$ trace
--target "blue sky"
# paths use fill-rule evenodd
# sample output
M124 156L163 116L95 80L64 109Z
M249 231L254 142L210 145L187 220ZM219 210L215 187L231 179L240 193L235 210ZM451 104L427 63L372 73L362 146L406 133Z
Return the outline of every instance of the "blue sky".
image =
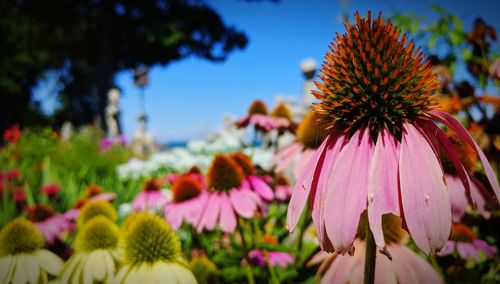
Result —
M500 30L498 11L500 11L498 1L460 1L442 0L438 2L425 0L408 2L395 0L375 1L350 1L345 9L341 7L340 1L315 0L308 1L292 0L282 0L278 3L262 1L252 2L237 0L207 0L208 5L218 11L227 24L233 25L247 34L249 42L245 50L233 52L224 63L213 63L193 57L162 67L158 66L153 68L150 74L150 84L146 90L146 110L149 116L149 129L160 143L206 137L220 127L223 115L229 113L239 116L243 115L251 102L259 98L272 105L274 96L279 94L300 97L303 79L299 67L301 61L306 58L313 58L320 63L335 33L344 31L340 18L341 12L346 11L351 17L356 9L362 14L369 10L375 13L381 10L385 16L397 12L412 12L432 18L437 15L428 8L436 2L461 18L466 29L470 29L475 18L479 15ZM123 91L121 103L122 109L121 119L126 135L130 137L137 125L136 119L140 111L139 90L133 85L132 72L122 72L117 76L116 81ZM499 50L498 40L493 49Z

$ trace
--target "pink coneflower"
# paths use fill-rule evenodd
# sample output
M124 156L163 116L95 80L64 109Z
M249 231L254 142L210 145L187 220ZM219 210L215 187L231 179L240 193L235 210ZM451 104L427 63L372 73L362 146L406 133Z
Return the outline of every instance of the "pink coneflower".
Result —
M268 132L278 127L284 126L290 123L286 119L282 119L276 118L268 114L268 109L264 102L257 100L250 105L248 112L248 114L243 117L236 122L238 127L246 127L249 125L253 125L256 130L263 132Z
M99 200L111 202L115 200L117 196L116 193L104 192L101 186L94 184L89 184L85 189L84 198L78 199L73 203L73 208L65 212L64 214L67 219L73 221L78 218L80 209L86 202L91 201L97 201Z
M444 256L449 255L456 251L461 258L466 259L471 259L478 260L480 256L480 252L484 253L486 256L491 257L497 254L497 250L495 246L489 245L486 241L478 239L474 233L471 228L464 224L453 224L451 236L444 250L438 253L439 256Z
M40 192L48 197L48 198L52 199L56 197L58 192L62 189L61 188L58 184L50 184L43 186L40 190Z
M291 172L296 177L301 173L305 165L315 151L321 144L327 134L327 130L322 126L322 115L321 115L314 111L309 111L298 126L297 131L297 141L280 150L276 155L273 162L276 167L276 172L289 174Z
M132 209L135 211L151 211L162 210L167 202L169 201L168 197L165 194L161 192L160 184L158 180L153 178L147 181L143 187L143 191L138 194L135 198L132 203Z
M376 256L375 275L375 283L385 284L386 283L434 283L432 284L444 283L436 270L427 262L417 254L403 245L396 243L387 244L386 250L394 257L392 261L380 253ZM365 242L358 239L353 243L357 249L352 257L337 253L329 254L322 251L313 257L312 264L318 263L322 263L318 271L318 276L321 277L321 283L337 284L344 284L346 283L355 284L364 282L364 273L363 269L365 260Z
M206 202L208 196L202 182L200 182L198 178L192 174L186 174L178 177L175 181L172 186L173 199L165 205L164 211L164 215L167 221L174 230L178 230L184 221L196 227L202 210Z
M448 174L445 174L445 179L448 189L449 194L452 213L452 218L453 222L459 222L465 213L470 203L474 205L485 219L488 219L491 215L485 208L486 201L483 195L488 192L481 184L478 180L473 177L470 177L471 181L470 186L470 190L469 192L471 197L472 203L470 202L463 184L459 177Z
M250 189L241 187L244 176L243 170L240 167L234 160L227 156L220 154L214 157L207 173L207 182L208 196L201 214L200 220L197 229L200 233L203 229L212 230L219 224L222 231L226 233L233 233L237 225L237 217L250 218L254 216L260 201L260 197Z
M250 189L254 191L259 195L261 199L268 202L274 199L274 195L273 190L267 182L265 176L257 175L255 167L250 158L242 152L237 152L230 155L230 158L234 160L240 167L243 171L245 177L242 183L241 187Z
M253 249L248 254L248 260L253 264L261 267L266 268L268 261L271 266L280 266L281 268L285 268L290 265L294 263L294 259L292 254L284 252L271 250ZM261 238L264 243L266 243L275 245L279 244L276 238L267 235ZM247 262L245 258L242 262L243 263Z
M71 232L74 228L74 224L67 219L64 215L55 213L49 206L41 204L40 204L28 209L28 217L33 223L37 227L38 231L42 234L49 245L55 244L56 240L60 239L62 234L66 232Z
M163 178L159 178L161 184L167 182L171 184L169 185L173 185L180 177L188 175L196 179L205 187L205 179L200 169L196 166L192 166L186 173L171 173L166 176Z
M292 119L292 113L288 106L284 103L283 102L277 104L272 111L271 114L272 117L275 118L275 123L274 128L278 130L281 134L282 133L287 130L294 133L296 126Z
M407 228L418 247L427 253L435 253L444 247L451 229L451 210L439 152L446 151L465 187L469 189L470 179L447 135L431 119L438 120L458 134L461 139L473 147L479 156L489 180L497 196L500 197L500 188L494 173L485 156L461 124L448 114L432 109L435 105L433 91L440 86L428 62L423 63L424 55L414 48L414 43L396 29L390 21L386 21L379 15L377 19L361 19L356 12L354 25L346 23L347 34L337 36L325 58L320 78L323 83L317 83L319 90L313 93L321 102L314 105L314 110L327 116L329 132L327 137L308 162L297 181L289 206L287 225L290 230L294 229L309 197L312 207L312 217L322 249L340 253L351 252L360 214L367 209L371 232L379 249L385 246L381 228L381 216L390 213L403 217Z
M274 178L273 181L276 199L282 201L288 201L290 198L292 194L292 190L288 181L286 177L281 174L277 174Z

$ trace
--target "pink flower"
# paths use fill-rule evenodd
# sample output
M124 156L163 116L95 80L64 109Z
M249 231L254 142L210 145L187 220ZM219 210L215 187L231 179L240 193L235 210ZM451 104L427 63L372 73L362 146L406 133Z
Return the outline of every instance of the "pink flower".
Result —
M471 259L478 260L480 256L480 251L484 253L487 257L492 257L497 254L497 250L495 246L489 245L486 241L478 239L473 232L471 228L463 224L454 224L452 230L452 234L446 245L445 249L437 254L440 256L446 256L452 254L455 250L461 258L466 259Z
M375 279L374 283L434 283L432 284L444 283L436 270L427 262L417 254L403 245L396 243L387 244L387 250L392 256L392 262L387 256L377 253L375 268ZM353 256L347 256L336 253L330 254L321 251L313 258L311 262L322 262L318 272L322 276L321 283L337 284L352 283L350 284L364 283L365 242L356 239L355 244L357 248Z
M291 189L288 181L285 176L281 175L282 174L277 174L274 179L273 181L275 190L275 196L277 200L284 201L288 201L292 194L292 189Z
M222 231L226 233L233 233L236 229L238 217L247 218L253 217L261 201L259 196L255 193L247 188L241 186L244 176L243 171L233 159L223 155L216 155L213 160L207 174L207 185L208 187L207 200L204 205L196 231L200 232L204 229L210 230L214 230L218 223Z
M250 158L242 152L235 152L230 155L230 158L234 160L240 167L243 171L245 176L244 180L242 181L241 188L249 189L257 193L260 198L265 201L268 202L274 199L274 194L272 189L268 183L267 184L266 176L257 175L255 167L252 162Z
M48 184L50 185L45 185L45 186L41 188L40 192L46 195L47 197L52 198L56 197L57 193L60 191L61 187L57 184Z
M184 221L196 227L202 210L207 200L208 196L202 182L199 181L197 174L187 174L178 177L173 184L172 189L173 199L165 205L164 211L164 215L167 221L173 229L178 230Z
M281 129L290 127L291 123L288 119L280 117L275 117L268 114L268 110L266 105L262 101L258 100L252 103L248 110L248 114L244 116L235 123L239 127L246 127L249 125L253 125L258 131L268 132L274 129Z
M309 160L297 180L288 209L287 227L293 231L309 197L312 209L312 218L322 248L327 251L336 251L341 254L352 250L360 216L366 209L371 230L378 248L383 248L385 244L382 231L382 215L389 213L403 217L408 231L419 248L428 254L440 251L445 245L451 229L451 207L440 158L441 154L447 155L453 164L466 189L470 189L470 178L449 138L431 119L441 122L453 131L477 152L496 197L500 198L500 187L487 158L462 125L447 113L433 110L435 103L432 94L439 86L428 62L422 63L424 56L413 49L414 45L405 35L401 38L395 27L380 16L372 21L369 14L368 21L355 14L356 21L354 25L346 24L347 34L338 37L331 47L323 66L321 79L324 83L317 83L319 90L313 93L321 101L313 107L316 111L325 115L329 121L329 132L327 137ZM356 45L356 55L352 56L355 41Z
M74 228L74 224L67 219L63 214L56 214L49 206L40 204L34 207L29 209L29 218L34 224L43 236L49 245L54 244L56 240L60 239L62 234L66 232L71 232Z
M294 260L292 254L279 251L266 251L269 259L269 264L272 266L279 266L283 268L293 264ZM249 261L264 268L267 266L266 261L265 251L257 249L253 249L255 250L250 251L248 255Z
M151 179L146 182L142 192L140 192L132 202L132 209L135 211L151 211L162 210L166 204L169 200L165 194L160 191L160 185L156 179Z
M469 201L467 195L466 190L460 178L452 175L445 174L445 179L448 189L450 200L451 205L452 215L453 222L459 222L465 213L466 210L469 206ZM487 219L490 217L490 213L485 209L486 200L483 196L487 191L481 184L478 180L473 177L470 177L471 182L470 185L470 195L475 206L479 211L484 218Z

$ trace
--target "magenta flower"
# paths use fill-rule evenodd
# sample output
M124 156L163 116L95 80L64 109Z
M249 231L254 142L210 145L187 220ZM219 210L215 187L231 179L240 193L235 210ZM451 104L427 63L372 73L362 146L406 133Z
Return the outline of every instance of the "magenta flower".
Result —
M42 187L40 190L41 193L52 199L56 197L61 188L58 184L50 184Z
M313 107L316 111L326 116L329 130L328 136L310 159L298 179L292 194L287 217L287 227L293 231L309 197L312 209L312 218L322 248L327 251L352 252L360 215L367 210L370 227L378 247L382 249L385 245L381 227L381 216L388 213L403 217L408 231L419 248L427 253L436 253L444 247L451 229L451 208L440 157L446 154L452 162L466 189L470 190L470 179L447 135L431 119L437 120L456 132L462 141L470 145L478 154L490 183L497 197L500 198L500 187L493 171L484 154L460 123L444 112L433 110L435 106L433 93L439 85L428 62L423 63L424 56L405 35L401 37L399 32L391 23L380 16L376 19L361 19L357 13L355 25L346 24L347 34L338 35L326 56L320 78L323 83L317 83L319 90L313 93L321 101Z
M204 182L202 183L198 178L198 174L185 174L177 177L172 187L173 199L166 204L163 212L167 221L174 230L178 230L184 221L195 227L197 226L203 208L207 200L208 195L204 186Z
M288 201L290 198L292 194L292 190L286 177L280 174L277 174L274 179L273 181L275 190L275 196L277 200L284 201Z
M208 196L202 211L199 222L196 230L200 233L203 229L214 230L218 223L222 231L226 233L233 233L237 225L237 217L249 218L253 217L261 200L259 196L249 189L241 187L244 176L243 171L234 160L227 156L221 155L216 155L213 160L211 165L208 170L207 179Z
M236 123L238 127L246 127L249 125L254 125L255 129L263 132L268 132L274 129L279 129L286 128L290 127L291 123L288 119L280 117L276 117L269 115L267 107L263 101L257 100L252 103L248 111L248 114L239 119Z
M477 238L471 228L464 224L454 224L452 228L452 233L450 239L448 241L444 250L438 253L439 256L444 256L451 255L455 250L461 258L465 259L469 259L478 260L480 256L480 252L484 253L487 257L492 257L497 254L497 250L495 246L490 245L485 241Z
M62 234L66 232L71 232L74 228L74 224L70 221L62 214L56 214L49 206L40 204L29 209L29 218L37 228L39 232L43 235L48 244L50 245L54 244L56 240L60 239Z
M285 268L290 265L294 263L294 259L292 254L279 251L266 251L269 259L269 264L272 266L279 266ZM263 268L265 268L267 264L266 260L265 251L257 249L253 249L255 250L250 251L248 255L249 259L252 264L257 265Z
M249 189L257 193L262 200L268 202L274 199L274 194L272 189L270 185L268 184L266 176L257 175L255 167L252 162L250 158L242 152L237 152L230 155L230 159L231 158L240 166L244 173L245 177L242 183L241 187L244 188Z
M157 179L149 179L143 187L143 191L138 194L135 198L132 203L132 209L135 211L153 211L162 210L166 204L170 200L160 189L160 184Z
M434 283L432 284L444 283L439 274L432 266L417 254L403 245L396 243L387 244L387 250L393 258L392 262L385 256L379 253L377 254L375 268L375 283L385 284L386 283ZM319 269L318 273L321 277L321 283L338 284L350 283L351 284L364 283L365 242L356 239L355 244L357 248L353 256L347 256L336 253L331 254L321 251L313 257L310 264L322 263Z

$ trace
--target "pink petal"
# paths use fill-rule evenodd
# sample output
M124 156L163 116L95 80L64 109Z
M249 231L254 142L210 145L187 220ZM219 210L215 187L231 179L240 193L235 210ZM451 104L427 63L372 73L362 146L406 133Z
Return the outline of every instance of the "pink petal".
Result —
M356 131L347 144L341 151L329 175L325 191L323 192L324 204L324 210L323 214L328 214L328 219L325 218L325 225L328 236L335 250L341 254L350 250L356 234L361 213L366 209L367 204L368 175L374 150L373 142L367 130L361 131Z
M392 261L387 257L386 256L378 253L376 257L375 274L374 284L397 284L397 279L392 262L394 261L398 261L400 260L393 259Z
M172 228L172 229L177 230L181 226L183 218L183 210L181 210L180 206L173 205L169 211L165 215L165 217L168 223Z
M389 213L400 216L399 203L399 189L397 173L398 173L399 143L386 129L379 132L374 152L369 174L368 191L368 215L370 227L373 233L377 246L381 248L385 246L385 244L382 227L382 215Z
M257 208L256 207L255 203L246 199L241 190L233 190L229 193L229 197L234 209L238 215L239 215L245 218L251 218L254 214Z
M237 223L236 222L236 218L235 214L231 205L231 202L228 197L226 193L222 193L220 196L220 226L222 231L226 233L232 233L235 231Z
M347 283L351 283L349 276L350 276L351 268L354 264L353 257L348 256L344 256L338 255L333 261L321 280L321 284L343 283L341 284Z
M314 177L317 182L317 187L313 188L310 194L310 202L312 209L312 219L321 248L329 252L333 252L334 250L325 228L324 200L325 200L323 195L328 184L328 178L332 168L335 164L341 150L347 141L347 137L343 135L337 136L332 136L324 140L329 140L324 154L318 162L316 167L318 169Z
M321 145L307 163L304 171L298 178L294 187L290 201L287 213L287 227L290 232L293 232L300 217L307 201L310 191L313 186L313 177L318 160L323 152L327 143L329 139L325 139Z
M202 212L202 210L206 203L208 198L208 194L204 191L197 197L187 201L186 204L186 211L184 216L185 216L186 221L193 225L195 225L198 221Z
M488 194L488 190L484 187L480 181L473 177L471 177L471 186L470 193L471 199L474 205L485 219L486 219L490 218L491 214L485 209L486 201L483 195L483 194L487 195Z
M200 222L197 229L199 233L200 232L205 228L208 230L213 230L215 227L219 216L220 206L220 200L218 194L219 193L211 193L202 214Z
M464 127L450 115L446 113L441 111L434 110L429 112L432 118L438 120L450 128L454 131L471 146L475 149L476 152L479 156L488 179L493 189L498 200L500 200L500 187L496 176L488 160L481 149L473 139Z
M461 258L465 258L463 259L470 258L475 260L479 259L479 253L477 248L471 243L458 242L457 241L456 246L457 251Z
M309 149L305 149L305 150L301 152L299 159L295 162L295 164L293 168L293 173L297 178L304 170L304 168L311 157L313 155L314 155L315 150Z
M465 210L468 204L467 198L463 184L459 178L446 174L445 173L445 178L448 190L450 201L452 213L453 221L458 223L464 214L465 214Z
M455 241L449 240L448 240L445 246L441 251L436 254L439 256L444 256L451 255L455 249Z
M247 178L252 187L262 198L263 199L267 201L271 201L274 197L273 191L269 185L259 177L257 176L248 176Z
M455 168L462 182L467 190L469 190L471 182L469 176L460 160L460 158L453 145L450 141L447 135L438 127L431 121L427 121L429 122L424 122L425 129L427 134L427 136L434 137L438 144L440 144L435 146L445 150L447 154Z
M405 123L400 152L399 169L400 185L402 205L405 220L409 231L413 239L420 249L427 253L434 253L443 248L450 233L451 229L451 208L441 166L439 162L427 140L412 124Z
M444 283L439 274L425 259L421 257L411 250L404 246L399 245L395 244L394 247L401 252L395 254L401 258L397 258L393 254L394 258L393 264L396 264L400 260L404 259L404 261L408 263L409 267L413 272L416 281L412 283L424 283L440 284ZM399 283L410 283L412 282L405 282L400 279ZM399 272L396 268L396 273L399 274L400 270Z

